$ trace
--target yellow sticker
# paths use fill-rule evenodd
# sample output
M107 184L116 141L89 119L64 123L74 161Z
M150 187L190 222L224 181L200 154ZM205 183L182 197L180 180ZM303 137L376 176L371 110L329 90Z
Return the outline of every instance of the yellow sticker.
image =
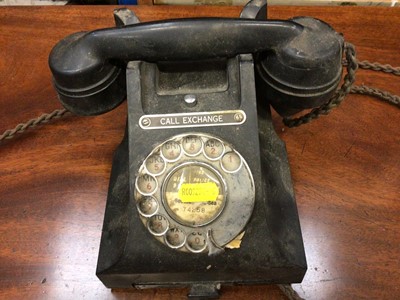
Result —
M199 202L216 201L219 194L219 188L215 182L208 182L206 183L184 183L180 186L178 194L179 197L182 202Z

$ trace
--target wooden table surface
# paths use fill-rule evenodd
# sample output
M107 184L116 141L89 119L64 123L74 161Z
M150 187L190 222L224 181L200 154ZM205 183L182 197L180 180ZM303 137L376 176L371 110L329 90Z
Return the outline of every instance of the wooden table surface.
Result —
M274 116L275 127L287 146L308 263L308 270L302 284L294 285L295 290L305 299L400 299L400 109L369 97L350 95L341 106L330 114L300 128L284 129L278 116ZM111 112L97 117L88 118L69 116L0 144L0 297L6 299L169 299L184 298L188 290L157 290L125 292L107 290L95 275L98 251L113 151L121 140L124 132L126 113L126 103ZM57 41L70 33L113 25L112 7L8 7L0 8L0 132L60 106L51 83L51 76L47 66L48 53ZM339 7L270 7L269 18L288 18L298 15L310 15L325 20L357 47L359 58L400 66L400 8ZM238 16L240 7L132 7L142 21L190 16ZM226 287L222 289L224 299L279 299L285 298L276 286L258 286L254 287ZM383 88L400 95L399 78L376 72L359 71L357 82Z

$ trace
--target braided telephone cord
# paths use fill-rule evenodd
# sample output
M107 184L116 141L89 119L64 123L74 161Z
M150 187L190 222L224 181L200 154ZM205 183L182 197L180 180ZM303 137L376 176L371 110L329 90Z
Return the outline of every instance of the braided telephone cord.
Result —
M312 109L309 113L297 118L284 118L283 123L289 127L296 127L308 123L314 119L318 118L321 115L326 115L334 108L340 105L340 104L349 93L368 95L373 96L397 106L400 107L400 97L392 94L386 91L375 88L362 85L363 86L353 86L355 79L355 75L358 68L367 70L380 71L397 76L400 76L400 67L394 67L388 64L372 63L368 61L358 61L356 58L355 46L349 43L345 43L344 51L346 57L342 64L346 66L347 72L344 78L344 82L342 85L330 99L328 102L316 108Z
M400 67L394 67L389 64L381 65L383 64L375 63L377 62L372 63L366 60L364 61L360 61L358 62L359 66L359 68L365 69L367 70L380 71L398 76L400 76Z
M392 94L388 92L377 88L365 86L363 85L359 86L352 86L350 93L358 94L367 95L373 96L390 103L399 106L400 104L400 97ZM377 63L376 62L372 63L366 60L362 61L358 61L358 65L360 69L370 70L375 71L379 71L390 74L396 76L400 76L400 67L394 67L389 64L385 64L385 65ZM343 60L343 65L347 65L347 60Z
M365 86L366 85L362 85L360 86L354 86L352 87L350 92L356 94L369 95L374 96L378 98L388 102L394 105L396 105L400 107L400 97L396 95L394 95L386 91L371 87Z
M65 114L69 112L67 109L56 109L51 113L47 114L47 113L43 114L37 118L32 119L25 123L21 123L19 124L13 129L6 130L1 136L0 134L0 142L6 139L10 139L14 137L17 133L21 133L32 127L34 127L38 125L44 124L50 121L50 120L63 117Z

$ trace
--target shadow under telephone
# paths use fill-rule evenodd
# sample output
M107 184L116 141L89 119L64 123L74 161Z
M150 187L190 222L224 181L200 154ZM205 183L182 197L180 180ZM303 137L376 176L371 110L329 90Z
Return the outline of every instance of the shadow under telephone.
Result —
M245 6L240 19L182 19L140 24L130 11L122 10L116 13L117 24L121 27L74 34L60 41L51 52L49 62L60 99L66 108L80 115L95 115L110 111L128 97L128 118L125 136L114 157L97 269L97 275L106 286L116 288L174 286L192 286L191 296L214 297L219 284L293 283L301 281L307 268L297 211L284 144L277 136L272 126L269 104L282 116L290 116L304 109L318 106L326 102L336 90L342 75L343 38L324 22L309 17L299 17L286 21L265 21L266 3L256 0Z

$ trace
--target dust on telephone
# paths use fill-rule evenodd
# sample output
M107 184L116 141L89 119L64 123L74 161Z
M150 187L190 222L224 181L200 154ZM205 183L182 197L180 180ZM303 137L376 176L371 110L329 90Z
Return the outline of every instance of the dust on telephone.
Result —
M400 75L400 69L356 60L354 47L325 22L311 18L299 17L286 21L266 21L266 2L254 0L243 9L240 19L202 18L141 23L133 13L125 9L115 11L117 27L72 35L60 41L51 52L49 62L60 101L66 108L19 125L0 136L0 141L11 137L27 128L63 115L68 111L81 115L97 115L115 108L128 96L128 119L125 135L114 157L97 269L97 275L107 287L139 288L163 286L191 286L190 297L216 296L220 284L294 283L301 282L307 267L285 148L272 127L270 105L284 118L284 123L290 127L304 124L335 107L351 92L377 96L399 106L399 97L371 88L353 86L357 67L370 68ZM342 82L342 57L348 71ZM312 110L299 118L292 117L305 109ZM269 249L264 252L253 249Z

